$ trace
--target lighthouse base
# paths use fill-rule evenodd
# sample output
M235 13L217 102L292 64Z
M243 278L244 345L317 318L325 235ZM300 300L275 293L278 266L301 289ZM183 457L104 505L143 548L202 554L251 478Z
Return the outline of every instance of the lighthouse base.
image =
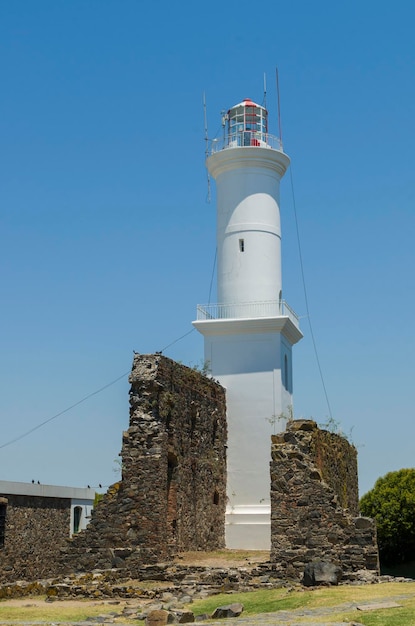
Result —
M287 315L267 318L244 318L199 320L192 323L205 337L205 360L210 364L212 376L226 389L228 439L227 444L227 508L225 532L227 547L237 549L270 550L270 480L271 436L283 431L292 413L292 345L302 337L301 332Z
M271 545L270 528L270 506L236 506L232 508L228 508L226 512L225 533L226 547L230 549L263 550L270 550Z

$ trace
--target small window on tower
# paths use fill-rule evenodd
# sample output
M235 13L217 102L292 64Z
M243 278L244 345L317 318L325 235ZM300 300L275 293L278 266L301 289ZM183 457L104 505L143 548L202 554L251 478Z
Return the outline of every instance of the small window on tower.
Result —
M239 246L240 252L244 252L245 248L244 239L239 239Z

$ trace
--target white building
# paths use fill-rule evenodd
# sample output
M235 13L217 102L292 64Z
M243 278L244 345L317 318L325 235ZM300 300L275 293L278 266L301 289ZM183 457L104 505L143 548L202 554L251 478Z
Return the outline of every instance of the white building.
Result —
M270 477L269 470L271 434L284 430L287 418L292 414L292 346L302 338L297 316L283 300L281 272L281 238L279 200L279 183L289 164L289 157L283 152L281 142L268 133L268 115L265 108L247 99L230 109L225 117L226 131L223 141L214 141L207 162L208 170L217 183L217 284L218 304L197 307L197 319L193 324L205 338L205 361L209 362L212 375L226 388L228 424L228 469L226 529L227 548L270 549Z

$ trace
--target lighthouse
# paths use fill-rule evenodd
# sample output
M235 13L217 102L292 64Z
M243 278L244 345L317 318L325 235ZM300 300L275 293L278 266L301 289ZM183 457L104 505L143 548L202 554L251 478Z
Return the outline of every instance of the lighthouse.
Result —
M270 475L269 471L271 435L284 430L287 420L292 416L293 390L292 348L302 337L297 316L283 299L281 264L281 234L279 200L280 181L289 166L289 158L283 151L281 141L268 133L268 111L248 98L231 108L223 118L224 138L211 142L206 165L216 184L217 224L217 303L197 306L197 320L192 323L204 337L204 356L212 375L226 388L228 431L227 477L226 545L229 549L270 549Z

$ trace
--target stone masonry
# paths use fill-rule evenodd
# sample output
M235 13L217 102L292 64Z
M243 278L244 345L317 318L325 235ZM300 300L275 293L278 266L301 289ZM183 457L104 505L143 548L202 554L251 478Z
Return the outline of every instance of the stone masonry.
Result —
M0 550L0 582L23 579L28 580L50 576L56 572L56 564L60 555L59 548L67 539L69 535L70 507L70 500L63 498L39 497L6 494L0 499L3 507L7 507L7 521L5 531L5 541Z
M130 379L130 428L123 434L122 457L122 480L110 488L94 510L91 521L86 530L73 537L62 551L62 567L70 570L87 571L96 568L104 569L116 566L125 568L133 574L144 563L153 563L163 560L180 551L203 550L209 551L224 547L224 522L226 503L226 448L227 438L225 392L219 384L191 368L179 364L161 355L143 355L135 354Z
M379 573L379 563L374 520L358 516L357 450L342 436L319 429L313 420L296 420L289 423L285 432L272 437L271 484L271 557L276 573L282 577L301 578L306 564L319 560L329 561L341 567L346 578L360 570L370 570Z

